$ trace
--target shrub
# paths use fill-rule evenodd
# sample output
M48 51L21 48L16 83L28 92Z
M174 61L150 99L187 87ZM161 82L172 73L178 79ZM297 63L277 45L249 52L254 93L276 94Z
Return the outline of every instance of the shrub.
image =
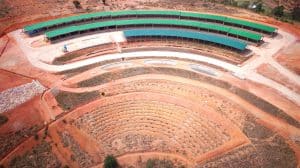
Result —
M293 7L292 14L292 19L299 21L300 21L300 7L295 7L294 9Z
M0 115L0 126L4 124L8 121L8 119L5 115L1 114Z
M150 160L147 160L146 164L146 168L153 168L154 166L154 161L152 159L148 159Z
M74 0L73 3L75 7L75 8L80 9L82 8L80 2L78 0Z
M258 13L266 11L263 9L263 5L262 2L258 2L260 3L256 4L255 12L259 12Z
M37 141L39 139L39 135L38 134L34 134L34 139Z
M284 14L284 6L280 5L282 6L279 6L275 7L272 11L273 14L278 17L282 17Z
M249 7L250 3L249 1L242 1L244 2L240 2L238 5L239 7L247 9Z
M106 157L104 161L104 168L117 168L118 167L118 163L116 159L113 155L110 155L106 156Z
M64 118L62 121L64 124L67 124L67 122Z

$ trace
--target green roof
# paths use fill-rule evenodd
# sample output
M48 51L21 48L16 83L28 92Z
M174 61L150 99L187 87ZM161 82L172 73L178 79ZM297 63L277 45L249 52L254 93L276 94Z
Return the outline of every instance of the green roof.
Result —
M181 13L180 11L164 10L138 10L136 11L138 15L166 15L177 16L179 17Z
M181 12L181 16L195 18L204 19L208 19L213 20L222 21L226 20L226 17L222 16L207 14L198 13L186 12Z
M126 10L124 11L119 11L111 12L111 16L117 16L132 15L136 15L137 14L136 10Z
M206 23L195 21L180 20L172 19L134 19L130 20L115 20L102 22L98 22L87 24L80 25L76 26L71 26L47 32L46 33L46 37L50 39L58 36L63 35L74 32L93 29L98 28L102 28L110 26L119 26L140 25L157 25L178 26L191 27L204 29L211 30L221 31L222 32L240 36L246 38L256 41L257 41L261 40L262 36L261 35L246 31L233 28L226 26L215 24L210 23Z
M163 10L128 10L124 11L106 12L101 12L85 14L56 19L31 25L29 26L25 26L24 29L27 32L32 32L37 31L41 29L57 25L68 24L72 22L77 21L79 22L85 19L97 18L102 17L113 17L129 15L159 15L164 16L168 15L177 16L183 16L192 18L196 18L214 20L221 21L226 23L230 23L242 26L245 26L259 30L265 31L270 33L275 32L276 28L261 24L251 22L238 19L231 18L223 16L214 15L188 12L175 11Z
M230 23L236 24L239 25L248 27L257 29L258 30L262 30L270 33L275 32L276 28L269 26L261 24L256 23L243 20L231 18L227 18L225 21L225 22Z
M153 36L157 36L176 37L194 39L212 42L215 43L220 44L234 48L240 50L245 50L247 44L241 41L233 39L228 38L221 36L210 34L199 32L187 31L183 30L165 29L132 29L130 30L126 30L125 29L124 34L126 38L133 37Z
M28 26L25 26L24 29L26 31L34 31L40 29L47 28L45 27L50 27L56 25L64 24L76 21L79 21L85 19L97 18L98 17L111 16L110 12L100 12L96 13L93 13L85 14L74 16L66 17L52 20L44 22L42 22Z

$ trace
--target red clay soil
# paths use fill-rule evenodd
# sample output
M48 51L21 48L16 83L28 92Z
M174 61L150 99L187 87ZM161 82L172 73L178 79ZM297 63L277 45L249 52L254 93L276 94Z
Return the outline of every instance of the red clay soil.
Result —
M54 95L51 92L51 90L46 91L44 94L43 93L41 100L42 98L42 103L49 109L48 112L49 117L53 119L54 119L58 116L62 114L64 112L59 106L56 100Z
M277 82L283 85L300 94L300 86L297 86L297 84L293 83L294 82L290 80L282 74L275 69L275 68L268 64L264 64L259 67L258 67L257 71L264 76Z
M67 16L78 13L95 11L97 9L103 10L103 6L102 2L94 1L88 1L84 2L80 1L81 3L82 9L76 9L72 1L74 0L62 0L58 1L48 0L43 1L37 0L12 0L14 1L8 0L2 0L0 6L0 10L8 9L8 13L0 19L1 24L0 27L0 37L6 33L24 27L25 25L29 25L34 23L48 20L53 19L60 17Z
M0 92L7 89L14 87L31 82L33 80L30 78L28 78L21 75L17 74L4 70L0 69Z
M8 121L2 125L1 125L0 129L1 149L0 158L4 157L13 150L17 148L19 144L23 142L29 137L36 133L40 129L43 127L44 123L43 114L44 116L45 112L40 102L40 95L39 95L17 107L14 109L9 111L1 114L8 118Z
M0 58L6 48L9 41L9 38L6 36L2 36L4 37L0 38Z
M285 98L277 91L264 85L251 81L247 80L246 81L238 79L229 75L224 75L226 76L223 76L225 80L229 82L233 85L248 91L249 92L263 99L281 109L289 115L299 121L300 121L300 116L299 109L300 111L300 106Z
M102 162L104 159L101 155L101 151L97 147L99 144L94 140L89 137L86 133L82 132L75 127L69 124L64 123L61 119L59 122L57 122L49 127L49 131L51 135L51 139L55 142L58 142L57 148L58 150L71 165L71 167L78 167L77 162L73 162L71 159L72 153L63 143L59 143L61 142L60 135L59 137L58 132L66 132L66 131L72 135L72 136L84 151L87 151L92 154L91 156L93 160L97 162L98 163ZM70 122L65 119L63 120L68 122Z
M297 74L300 75L300 41L297 41L297 42L293 44L289 47L286 49L285 49L278 54L277 54L276 58L279 63L291 70ZM298 29L299 35L300 33L300 32ZM298 36L300 37L300 35Z
M36 68L31 65L31 64L13 39L10 39L8 44L5 50L0 58L0 68L4 69L8 71L26 76L30 76L33 79L38 79L44 86L49 87L56 82L60 80L61 76L52 74L49 73Z
M1 113L8 117L8 122L1 126L0 129L0 134L3 134L10 131L14 132L22 129L31 127L35 125L43 125L44 121L43 116L45 112L44 108L40 103L40 95L39 95L17 107L14 109L4 113Z
M61 155L60 160L66 159L69 166L73 167L77 167L78 162L72 161L71 156L72 152L74 154L69 147L64 146L60 139L57 135L57 131L67 131L76 141L79 145L81 150L85 151L92 155L93 158L101 156L96 154L102 151L100 146L92 140L93 138L87 135L84 131L74 130L78 128L70 126L79 116L93 110L94 108L98 108L105 105L106 103L109 104L126 100L135 100L146 99L150 101L153 100L163 102L176 102L173 104L180 104L181 106L185 106L190 109L198 109L198 106L201 106L199 110L195 110L206 116L206 118L215 122L220 123L220 125L225 132L229 131L232 137L240 137L236 139L243 139L237 129L237 132L234 131L237 127L226 117L218 113L216 115L216 111L209 108L204 107L194 101L190 101L189 98L177 98L177 96L170 96L163 94L152 93L148 92L148 93L141 92L139 93L134 93L126 94L110 97L106 97L82 106L65 116L51 124L49 128L49 133L51 137L52 144L56 144L58 145L53 145L53 149L57 155ZM17 150L18 151L9 157L10 159L17 154L24 153L25 149L28 150L28 146L33 146L31 144L35 144L36 142L32 137L30 140L20 146L22 147ZM231 144L227 144L216 150L216 153L212 153L208 156L216 156L226 151L230 151L237 148ZM224 96L221 100L224 98L225 103L227 98L226 98L225 94L215 89L217 93ZM273 117L264 119L270 122L274 123ZM131 156L127 155L130 160L135 158L139 155ZM237 103L242 107L245 107L242 101L241 103ZM247 108L251 112L255 111L255 109ZM1 162L3 163L7 163L7 158ZM201 156L206 159L205 154ZM122 163L127 163L126 161L122 160ZM283 124L277 121L278 125ZM283 130L279 129L278 131L279 133ZM91 150L91 146L96 147ZM297 155L298 159L299 161L299 155ZM214 86L209 86L214 88ZM175 89L174 93L177 91ZM284 127L289 129L289 127Z

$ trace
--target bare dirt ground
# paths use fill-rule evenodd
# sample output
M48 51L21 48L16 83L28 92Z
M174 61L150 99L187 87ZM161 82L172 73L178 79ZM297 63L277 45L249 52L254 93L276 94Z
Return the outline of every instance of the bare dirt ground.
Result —
M15 74L11 72L3 70L0 69L0 91L1 91L17 86L27 83L31 82L32 80L32 79L22 76L18 74Z
M39 79L41 83L45 85L47 87L49 87L56 81L60 78L59 75L54 75L40 70L34 67L29 63L27 59L23 54L22 52L16 44L15 41L10 39L2 54L0 58L0 68L15 73L26 76L33 79Z
M0 127L0 132L1 148L0 157L2 158L9 152L10 152L15 149L15 148L29 137L32 136L40 129L45 126L43 124L45 111L43 111L44 107L41 106L40 101L40 96L36 96L36 97L32 99L12 110L1 114L7 117L8 121Z
M280 52L276 58L280 63L296 73L296 74L300 75L300 43L298 40L297 42L293 44L293 45L286 49Z
M0 6L0 10L5 10L8 12L0 17L0 22L3 23L0 27L0 35L2 35L15 29L35 22L52 19L63 16L67 16L73 14L98 10L103 10L103 6L102 2L96 1L88 1L90 0L81 1L82 9L76 9L71 0L59 0L61 1L53 0L40 1L38 0L25 0L27 1L19 0L10 1L6 0L2 0Z
M263 75L275 81L276 81L293 90L299 94L300 94L300 86L294 83L282 74L275 69L275 68L268 64L264 64L257 68L257 70L258 72Z

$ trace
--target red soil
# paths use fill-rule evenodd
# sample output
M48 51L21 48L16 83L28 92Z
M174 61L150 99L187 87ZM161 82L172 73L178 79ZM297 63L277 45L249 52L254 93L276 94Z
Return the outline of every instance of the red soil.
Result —
M281 109L289 115L297 120L300 120L300 115L299 113L300 107L296 104L289 100L285 98L277 91L273 89L258 83L247 80L246 81L237 79L237 78L228 75L224 76L224 77L227 82L229 82L233 85L237 86L259 97Z
M18 74L13 73L8 71L2 70L0 68L0 92L7 89L18 86L23 84L28 83L32 81L32 79L30 78L25 77Z
M297 42L293 44L289 47L280 52L276 58L279 63L285 66L297 74L300 75L300 41L297 41ZM300 40L300 36L299 34L299 38Z
M10 131L14 132L22 129L31 127L35 125L42 125L44 120L43 116L45 112L44 108L40 103L40 96L37 96L32 99L21 105L10 111L4 113L2 113L8 117L8 122L1 126L0 129L0 134L3 134Z
M61 78L61 76L59 75L54 75L36 68L31 65L31 64L13 39L10 39L5 50L0 58L0 68L19 74L30 77L30 78L39 80L44 86L49 87Z
M259 67L258 67L257 71L261 74L268 78L269 78L283 85L300 94L300 87L298 86L282 74L275 69L275 68L268 64L264 64Z

